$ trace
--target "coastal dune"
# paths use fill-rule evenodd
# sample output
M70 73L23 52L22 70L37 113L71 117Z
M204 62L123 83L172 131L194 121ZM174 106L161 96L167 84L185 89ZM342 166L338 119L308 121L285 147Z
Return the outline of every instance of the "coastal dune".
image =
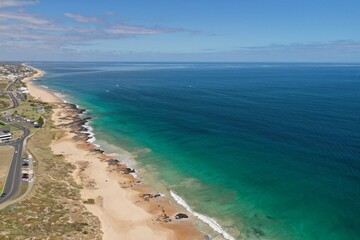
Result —
M88 210L100 218L104 234L104 239L138 239L142 236L151 236L151 239L170 239L171 232L161 231L156 231L147 225L151 220L152 216L144 210L137 206L131 201L131 197L135 193L128 190L122 190L117 182L120 181L107 173L107 164L104 162L100 162L96 155L78 147L73 140L74 134L68 134L60 139L53 142L51 146L54 154L63 154L68 162L78 165L86 165L86 169L78 168L74 173L75 177L79 183L84 183L86 186L82 193L83 199L95 199L95 205L87 205Z
M86 208L100 220L103 233L103 239L137 239L204 239L204 235L193 224L191 217L179 220L174 218L179 211L167 198L155 192L142 181L129 173L129 169L120 159L116 159L104 153L93 144L87 141L89 136L83 131L84 120L80 116L82 112L75 105L65 103L54 94L49 91L34 84L28 78L24 80L32 96L37 99L52 104L53 110L52 120L56 128L55 138L50 146L54 154L64 156L66 160L76 166L73 175L76 182L82 186L81 194ZM40 77L45 73L36 68L37 73L33 78Z

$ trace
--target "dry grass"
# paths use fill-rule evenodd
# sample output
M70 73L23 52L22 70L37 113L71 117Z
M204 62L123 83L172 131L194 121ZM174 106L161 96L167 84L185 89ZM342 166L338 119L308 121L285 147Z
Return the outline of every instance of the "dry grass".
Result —
M0 81L0 90L4 90L7 86L8 85L8 81Z
M36 181L33 190L26 199L2 210L0 216L0 239L102 239L102 234L100 228L100 220L87 211L81 198L80 193L81 186L76 183L71 175L74 168L72 164L65 162L63 156L53 154L50 149L49 144L58 130L52 130L53 127L48 110L45 115L48 119L47 123L43 129L28 140L27 147L30 152L36 161L35 166Z
M4 83L0 83L0 110L8 108L10 105L11 107L11 101L8 94L7 93L2 91L2 86L3 86L5 85L1 85ZM5 86L6 87L7 83Z

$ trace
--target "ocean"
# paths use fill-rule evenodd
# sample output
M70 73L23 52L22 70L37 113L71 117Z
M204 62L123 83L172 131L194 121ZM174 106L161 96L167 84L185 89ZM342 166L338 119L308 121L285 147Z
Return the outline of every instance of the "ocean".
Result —
M44 85L61 94L68 101L88 110L86 114L93 118L89 124L95 135L93 140L109 153L119 157L124 149L132 155L126 161L140 170L140 176L152 184L154 188L165 193L192 212L201 222L205 222L227 239L355 240L360 237L360 64L210 63L121 63L35 62L30 64L48 73L35 84Z

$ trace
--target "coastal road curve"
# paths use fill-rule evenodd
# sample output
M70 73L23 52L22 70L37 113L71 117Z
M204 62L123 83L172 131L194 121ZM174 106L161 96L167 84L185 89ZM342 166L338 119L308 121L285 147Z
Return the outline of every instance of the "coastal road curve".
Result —
M23 130L24 134L19 138L14 141L7 143L1 143L0 146L2 145L13 146L15 150L13 156L4 187L3 186L2 194L5 193L5 195L1 197L0 195L0 203L2 203L11 198L15 196L18 192L20 186L21 180L22 155L24 144L25 139L29 136L30 132L30 130L23 127L19 125L10 123L12 125L22 130Z
M30 130L19 125L12 123L7 122L5 119L0 119L3 121L20 129L25 133L21 137L13 141L6 143L0 143L0 146L13 146L15 150L13 156L11 163L6 180L5 184L0 195L0 204L15 196L18 192L21 182L22 155L24 144L25 139L29 136ZM13 105L7 109L14 109L18 107L19 103L11 90L14 85L20 79L17 79L10 84L9 84L5 90L8 91L9 96L13 103Z

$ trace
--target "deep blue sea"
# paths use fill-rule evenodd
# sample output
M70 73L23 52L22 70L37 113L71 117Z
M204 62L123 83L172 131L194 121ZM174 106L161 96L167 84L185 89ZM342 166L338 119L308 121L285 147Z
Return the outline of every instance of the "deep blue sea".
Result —
M259 63L38 63L30 63L46 71L47 75L36 83L65 94L67 100L75 103L88 110L97 141L103 148L116 154L116 149L121 148L133 154L137 168L142 170L140 175L151 182L155 188L182 198L192 210L215 220L227 234L236 239L345 240L359 239L360 233L360 64L281 64Z

